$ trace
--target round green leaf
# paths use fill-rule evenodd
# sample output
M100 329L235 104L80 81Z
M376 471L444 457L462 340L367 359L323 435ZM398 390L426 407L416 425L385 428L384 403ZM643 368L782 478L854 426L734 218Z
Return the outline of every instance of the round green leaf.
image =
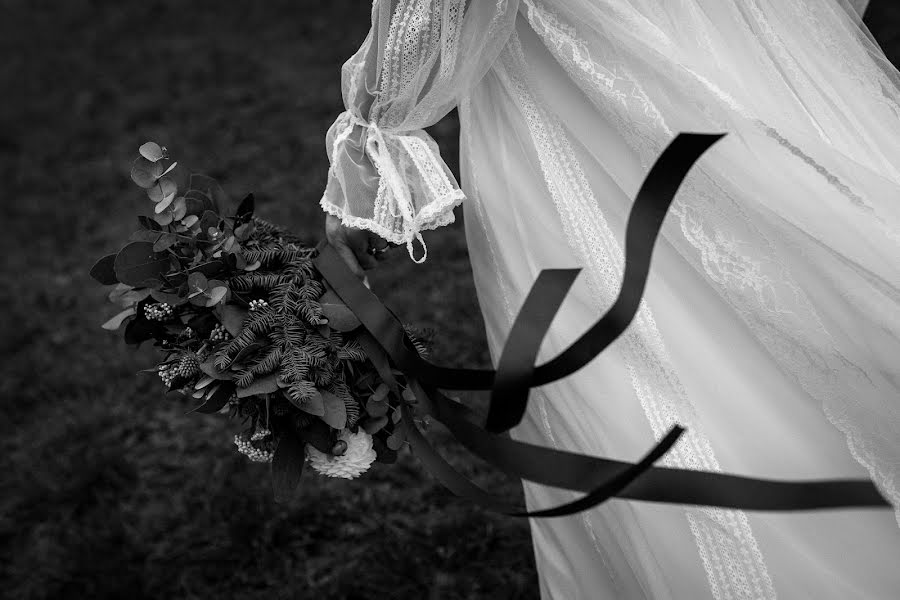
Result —
M400 449L402 446L405 438L402 434L398 435L399 430L395 430L386 440L386 444L388 448L395 451Z
M138 157L134 162L131 171L131 176L134 182L139 186L146 189L152 187L163 172L163 166L157 162L150 161L143 157Z
M175 199L173 206L173 216L174 220L181 220L185 217L186 213L186 203L183 197L180 197Z
M190 228L199 221L199 216L192 214L187 216L182 219L182 224Z
M191 293L205 291L208 287L208 281L206 276L201 272L196 271L189 274L187 282Z
M390 391L390 387L386 383L382 382L382 383L378 385L373 394L371 398L376 401L380 401L386 398Z
M156 162L166 157L164 149L154 142L148 142L140 146L139 151L142 157L152 162Z
M368 433L372 435L379 431L388 424L389 420L387 416L378 416L380 417L370 418L365 420L362 425L363 429Z
M176 243L178 238L175 234L165 233L160 236L154 244L152 249L156 252L163 252Z
M172 202L177 192L177 185L174 180L169 177L162 177L151 187L146 191L150 200L156 203L166 203L162 210L156 206L156 212L159 213Z
M208 307L214 306L223 300L228 291L228 288L224 286L213 287L209 292L209 296L205 305Z
M160 282L161 276L169 271L170 265L167 254L154 252L153 245L147 242L132 242L125 246L116 256L114 263L114 268L117 279L122 283L136 287L154 287Z
M153 218L156 222L163 226L168 225L173 222L173 214L170 212L164 212L160 214L155 214Z
M374 417L380 417L386 415L389 409L389 405L386 399L377 400L375 396L369 398L366 404L366 411L369 416Z

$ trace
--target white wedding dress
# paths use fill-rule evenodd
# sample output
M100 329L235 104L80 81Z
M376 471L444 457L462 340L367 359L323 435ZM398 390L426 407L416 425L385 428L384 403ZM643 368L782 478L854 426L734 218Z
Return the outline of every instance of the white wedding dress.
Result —
M897 508L900 500L900 79L846 0L376 0L371 33L342 71L346 109L326 137L332 166L321 207L345 221L407 246L417 262L425 259L421 232L453 221L452 207L462 202L468 245L491 352L495 362L515 315L541 269L583 267L542 347L539 365L561 352L604 313L617 293L624 267L622 250L627 212L652 163L679 132L728 133L694 164L662 226L642 308L624 336L580 372L532 391L528 414L512 434L518 440L589 454L635 461L676 422L688 429L662 465L780 479L871 478ZM530 521L543 599L835 599L900 597L900 511L853 509L798 513L762 513L615 500L575 516ZM458 186L424 131L456 105L461 112L462 190ZM582 494L524 482L528 508L542 509L569 501Z

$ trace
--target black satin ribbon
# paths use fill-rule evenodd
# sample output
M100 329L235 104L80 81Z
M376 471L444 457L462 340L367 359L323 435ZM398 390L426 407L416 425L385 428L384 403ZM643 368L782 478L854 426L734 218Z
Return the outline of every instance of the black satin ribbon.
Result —
M626 236L626 264L622 287L614 305L590 330L554 359L536 368L533 363L548 327L580 269L542 270L513 324L496 370L442 368L421 358L395 315L351 273L335 250L323 242L314 263L327 282L358 317L367 332L359 337L383 378L396 390L387 357L404 372L416 397L469 450L510 475L552 486L589 492L583 498L556 508L527 513L479 489L442 459L416 427L406 406L402 407L409 441L418 456L448 489L489 509L517 516L562 516L590 508L612 497L659 502L713 506L751 510L807 510L825 508L890 506L870 480L851 480L790 482L753 479L726 474L652 467L677 440L683 430L676 426L637 464L614 461L517 442L496 434L517 425L526 411L529 388L554 381L581 369L624 332L637 312L649 272L653 246L666 213L687 172L705 150L723 135L679 134L659 158L638 193L628 221ZM472 411L446 397L436 389L492 390L486 430L475 424Z

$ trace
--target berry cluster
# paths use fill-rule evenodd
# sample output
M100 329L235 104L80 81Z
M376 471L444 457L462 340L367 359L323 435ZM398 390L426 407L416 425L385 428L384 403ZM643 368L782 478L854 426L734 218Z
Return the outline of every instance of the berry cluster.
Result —
M157 370L159 376L166 387L171 387L172 383L177 376L177 368L175 364L160 364Z
M255 431L250 438L251 441L257 441L265 439L267 437L271 436L272 433L270 429L262 428Z
M194 330L190 327L188 326L179 334L181 338L188 339L194 336Z
M210 340L216 342L225 341L229 339L230 335L222 324L217 324L213 329L209 337Z
M249 310L252 311L261 310L269 306L268 301L261 299L257 299L255 300L251 300L249 304Z
M173 308L167 303L157 303L155 304L151 304L145 305L144 310L145 316L148 320L163 321L170 319L173 315Z
M257 432L248 440L245 434L234 436L234 442L237 447L238 451L248 457L248 459L254 462L270 462L275 454L272 450L265 447L260 447L253 441L260 441L261 438L256 438L257 434L261 432ZM264 446L270 446L272 445L264 442Z

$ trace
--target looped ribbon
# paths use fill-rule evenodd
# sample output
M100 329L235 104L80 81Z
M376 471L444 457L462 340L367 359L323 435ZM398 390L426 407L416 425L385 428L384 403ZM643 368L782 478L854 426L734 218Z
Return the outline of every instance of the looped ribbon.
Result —
M542 270L514 322L495 370L444 368L421 358L397 317L348 269L339 255L325 240L317 246L316 268L361 322L364 330L356 337L384 381L402 398L391 363L401 370L420 410L441 422L468 450L509 475L549 486L587 492L582 498L560 506L530 512L493 495L475 485L443 459L417 428L412 408L406 398L401 402L402 426L413 451L438 480L453 493L487 509L516 517L556 517L583 512L612 498L746 510L789 511L859 507L884 508L891 507L871 480L780 481L750 478L729 474L652 466L676 443L684 429L676 425L635 464L542 447L513 440L500 434L517 425L525 414L530 388L560 379L587 365L625 331L637 313L648 276L653 247L674 195L693 163L724 134L679 134L657 160L644 182L633 205L626 228L625 271L619 295L607 313L565 351L543 365L534 365L543 338L580 269ZM437 388L461 390L491 390L486 426L478 426L479 417L470 408L443 395Z
M427 256L427 249L414 213L414 206L409 187L390 152L389 137L395 147L409 156L410 162L418 172L422 185L439 198L449 190L461 193L447 178L439 159L420 138L389 128L383 128L373 121L367 121L347 109L334 122L341 128L333 141L331 167L333 172L341 145L347 141L356 125L368 131L364 149L376 169L391 200L388 209L392 217L402 217L403 234L410 257L416 263L423 263ZM418 240L425 254L419 259L414 258L413 240ZM434 177L439 178L439 186L445 189L435 189ZM379 195L383 188L379 185Z

